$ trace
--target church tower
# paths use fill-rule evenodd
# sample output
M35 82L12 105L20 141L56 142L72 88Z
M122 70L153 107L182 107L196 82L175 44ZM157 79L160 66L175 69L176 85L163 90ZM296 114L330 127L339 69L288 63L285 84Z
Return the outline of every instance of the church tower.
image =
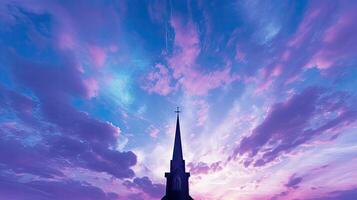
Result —
M170 172L165 172L165 176L167 180L166 187L166 195L161 200L194 200L189 194L189 182L188 180L190 175L191 174L185 171L185 161L183 158L181 139L180 127L179 120L179 114L180 112L178 107L176 111L177 117L175 137L173 153L172 161L171 159L170 164Z

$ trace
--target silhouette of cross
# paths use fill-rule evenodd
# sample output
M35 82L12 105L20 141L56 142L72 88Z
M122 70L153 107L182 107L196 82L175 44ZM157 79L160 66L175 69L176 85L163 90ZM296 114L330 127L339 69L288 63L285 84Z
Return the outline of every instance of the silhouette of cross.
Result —
M181 112L179 108L180 107L177 107L175 113L177 113L177 115Z

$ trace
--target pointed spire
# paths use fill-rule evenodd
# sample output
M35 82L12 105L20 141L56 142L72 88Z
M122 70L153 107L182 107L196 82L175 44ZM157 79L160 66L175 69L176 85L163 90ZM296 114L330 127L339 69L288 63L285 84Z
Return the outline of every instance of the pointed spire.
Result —
M175 138L173 154L173 160L183 160L182 146L181 141L180 125L179 120L179 115L180 111L178 106L176 111L175 111L177 114L177 120L176 127Z

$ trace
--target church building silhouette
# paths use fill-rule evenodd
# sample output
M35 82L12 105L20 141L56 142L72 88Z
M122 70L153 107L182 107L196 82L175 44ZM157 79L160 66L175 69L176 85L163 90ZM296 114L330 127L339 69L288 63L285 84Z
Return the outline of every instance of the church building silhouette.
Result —
M190 173L185 171L185 161L183 157L181 138L179 118L179 114L180 112L178 106L176 112L177 114L177 119L175 137L173 153L172 161L171 159L170 164L170 172L165 172L165 176L167 180L166 185L166 195L161 200L194 200L189 194L189 181Z

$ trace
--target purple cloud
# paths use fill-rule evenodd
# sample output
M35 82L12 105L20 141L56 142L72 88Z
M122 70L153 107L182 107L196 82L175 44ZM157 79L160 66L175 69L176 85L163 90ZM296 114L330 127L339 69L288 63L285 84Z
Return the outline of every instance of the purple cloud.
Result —
M141 195L143 194L138 193L136 194L132 194L127 197L129 200L144 200L143 196Z
M17 177L12 177L8 175L4 176L0 173L0 193L2 199L23 200L61 200L65 199L88 200L112 200L117 199L118 195L114 193L107 193L103 192L100 188L95 187L87 183L70 180L52 181L42 181L42 180L26 182L21 182L15 179Z
M55 158L63 161L67 161L72 168L78 166L100 172L105 172L119 178L134 177L134 172L130 167L136 164L136 155L132 152L121 152L114 150L116 140L120 133L120 129L110 123L101 121L90 116L86 113L78 110L70 104L70 98L74 96L85 98L88 94L88 90L85 83L82 79L81 72L75 59L70 54L58 52L62 63L55 65L47 63L38 63L26 60L16 55L12 54L13 64L12 63L13 78L25 88L32 90L34 94L38 99L37 105L40 109L41 124L36 129L41 132L43 139L41 144L47 144L48 146L37 145L27 148L24 154L15 154L21 152L14 150L14 154L18 157L6 157L3 161L9 169L31 169L27 173L37 173L30 167L35 166L46 169L53 164L57 164L57 168L61 166L60 162L54 163ZM9 103L20 117L26 117L34 121L38 120L30 113L34 103L30 98L8 91ZM30 159L33 164L22 166L20 160ZM21 144L16 142L12 147L22 149ZM22 155L30 154L24 158ZM9 131L17 131L16 127L15 129ZM47 127L46 131L41 130ZM54 136L59 133L61 136ZM52 125L49 127L48 123Z
M125 180L124 185L129 188L135 187L133 188L137 188L143 191L150 196L155 198L159 198L163 196L165 190L165 186L162 184L155 184L147 177L144 177L140 178L136 178L132 181L126 181Z
M150 93L154 92L164 96L175 90L176 88L175 84L173 82L173 78L170 76L168 68L161 64L156 64L155 67L156 71L153 71L148 74L144 83L143 88L144 89L148 91Z
M292 190L295 190L299 188L299 184L303 181L304 178L300 176L296 176L296 174L293 174L289 179L287 183L284 185L285 187L282 191L271 197L270 199L273 200L281 199L283 197L289 196Z
M0 109L6 110L8 112L13 113L20 119L25 123L34 125L36 124L38 125L34 119L34 115L36 115L35 109L36 107L36 102L29 97L25 95L9 90L4 87L3 88L0 84L0 91L3 95L2 94L2 99L0 102Z
M222 167L222 163L223 162L220 161L216 162L209 164L202 162L194 163L192 162L188 164L189 170L191 174L206 174L215 172L220 170L224 167Z
M90 48L89 46L89 53L91 56L94 63L97 67L102 67L105 62L107 55L106 57L106 52L100 47L95 46L91 46Z
M304 177L299 177L294 174L294 175L291 176L288 182L288 183L285 184L286 187L289 188L297 189L298 188L300 183L302 182L303 178Z
M307 65L309 67L315 66L321 69L325 69L329 68L333 66L341 66L341 64L345 64L353 58L353 56L357 50L357 40L355 36L357 33L357 24L355 20L352 20L357 17L356 10L357 6L349 3L344 2L341 6L343 12L340 11L339 15L335 21L326 30L322 37L322 43L320 49L316 52Z
M5 139L5 134L0 131L1 135L0 140L0 170L11 170L16 173L26 173L48 178L56 176L63 176L62 172L53 166L54 162L46 156L43 152L46 152L46 149L42 146L36 146L36 148L25 145L16 140L10 139Z
M179 15L171 17L170 23L175 33L174 48L174 53L166 58L168 65L172 72L172 74L168 74L167 69L164 71L161 69L159 74L154 72L149 73L148 78L150 82L146 88L150 92L156 92L163 95L176 88L170 85L171 79L174 79L184 90L190 94L199 95L206 95L210 90L222 87L235 81L239 78L236 74L232 74L232 68L231 63L226 62L225 66L218 70L212 71L209 73L204 73L200 70L200 66L196 61L201 52L200 41L199 34L195 23L191 20L186 21Z
M13 112L22 120L37 124L30 129L22 130L19 125L1 131L2 136L0 140L1 145L0 162L1 170L24 174L28 176L36 176L44 178L65 177L61 170L64 168L79 167L98 172L105 172L116 178L130 178L134 176L134 171L130 168L136 164L136 155L132 152L120 152L115 149L116 141L120 133L120 129L109 122L99 120L80 110L71 105L71 99L92 97L98 88L94 79L84 79L83 70L77 56L72 52L55 43L52 45L55 55L51 61L47 60L25 59L21 52L10 50L5 53L9 56L9 63L11 75L11 80L15 82L16 86L28 91L31 97L3 88L5 99L0 101L1 109L9 113ZM97 192L90 195L91 188L76 186L71 183L55 182L46 182L46 185L51 185L54 189L44 187L41 182L32 182L23 186L27 188L31 186L31 190L46 190L48 198L36 193L32 199L56 199L52 196L57 196L61 199L66 198L57 193L67 185L73 188L73 199L111 199L106 194ZM92 57L95 63L101 66L105 61L105 55L99 49L94 49ZM66 16L60 20L65 20L68 16L54 5L44 9L57 16ZM24 143L27 136L34 135L38 132L40 141L29 146ZM66 41L71 40L72 48L77 45L70 29ZM75 191L81 192L81 189L88 189L89 198L84 194L75 195ZM44 8L32 8L34 12L42 13ZM62 26L69 26L66 21L62 21ZM71 194L71 191L66 192L64 188L62 194ZM17 179L14 184L21 184ZM1 198L7 197L1 194ZM31 197L32 193L27 195Z
M92 170L100 172L106 172L118 178L126 178L134 176L134 172L129 168L136 164L136 155L131 152L120 152L115 150L111 150L100 145L96 145L90 144L66 137L53 137L49 143L51 147L50 150L50 157L56 157L61 158L71 162L69 162L71 166L78 166L86 168Z
M273 105L264 121L253 130L252 134L243 138L234 153L235 156L239 155L248 154L249 158L244 162L245 166L249 166L253 162L253 166L262 166L274 160L283 154L291 151L302 144L307 142L328 130L330 130L342 125L348 124L356 120L356 110L350 107L345 94L340 93L328 94L325 90L317 88L309 88L298 94L293 96L285 102ZM330 113L336 114L327 119L323 118ZM321 118L318 123L315 120L319 117Z
M89 96L88 95L89 90L87 90L85 82L81 79L81 73L75 59L69 55L63 55L61 64L57 65L46 64L23 60L22 58L16 57L16 61L13 65L13 70L15 78L26 87L32 89L40 100L43 114L46 116L47 120L58 125L64 134L75 135L81 138L93 142L99 142L102 144L113 144L121 130L109 123L100 121L89 116L89 115L74 108L69 103L69 97L72 95L83 97Z
M337 190L329 193L322 197L310 199L308 200L355 200L357 196L357 188L353 188L351 189L341 190Z

